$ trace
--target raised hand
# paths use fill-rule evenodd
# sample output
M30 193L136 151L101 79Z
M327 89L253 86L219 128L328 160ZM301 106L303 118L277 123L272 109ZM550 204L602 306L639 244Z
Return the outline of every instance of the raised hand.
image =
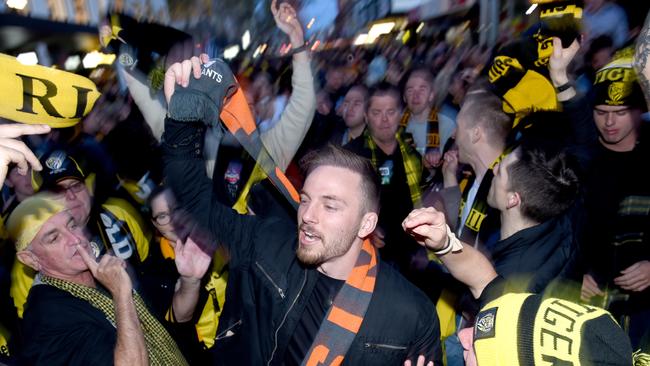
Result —
M164 86L164 92L167 103L169 104L171 98L174 93L176 85L180 85L183 87L189 87L190 76L192 75L197 79L201 77L201 64L207 62L209 58L207 54L201 54L200 57L193 57L189 60L185 60L179 63L175 63L170 66L165 73Z
M132 291L132 282L126 270L126 261L111 255L103 255L98 264L91 256L85 248L78 244L77 249L83 260L88 267L95 279L99 282L110 292L113 297L130 295Z
M445 188L459 185L458 184L457 174L458 170L458 150L452 150L448 151L444 154L442 166L443 180L444 186Z
M553 37L553 52L549 61L549 69L551 80L554 86L557 87L566 83L569 81L567 73L568 67L581 47L578 40L574 40L572 44L567 48L563 48L561 40L557 37Z
M9 163L14 163L18 165L18 172L23 175L27 174L30 166L37 172L43 169L38 159L28 147L21 141L15 138L25 135L43 134L50 132L50 127L46 125L11 124L0 125L0 186L4 183L8 170Z
M425 168L430 169L436 168L440 166L442 162L442 155L440 151L438 150L433 150L426 152L426 153L423 158L423 163L425 167Z
M289 37L294 48L302 46L304 42L304 33L301 25L298 19L296 10L288 3L284 2L277 6L277 0L273 0L271 4L271 10L277 27Z
M443 213L439 212L432 207L413 210L405 219L402 224L403 229L415 239L417 243L431 250L439 250L445 247L447 243L447 227Z
M178 271L181 276L187 279L197 280L201 280L209 268L211 261L211 256L203 251L189 236L184 244L178 239L174 247L175 257L175 263Z

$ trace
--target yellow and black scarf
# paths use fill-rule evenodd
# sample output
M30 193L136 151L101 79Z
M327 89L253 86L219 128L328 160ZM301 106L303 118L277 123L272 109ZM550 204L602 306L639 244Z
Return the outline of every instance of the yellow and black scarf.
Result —
M188 365L174 341L164 328L147 309L141 297L135 291L133 297L137 314L141 324L147 349L150 364L163 366L170 365ZM108 321L113 324L117 324L115 311L113 300L103 292L97 289L84 286L67 281L46 276L41 274L40 277L41 281L46 284L67 292L74 296L87 302L94 307L104 313Z
M422 165L420 156L410 143L405 141L401 127L396 134L396 138L398 143L406 175L413 207L416 208L421 206L421 198L422 194L420 184L422 176ZM367 129L364 133L364 146L371 151L371 161L376 170L378 169L377 153L377 146Z
M507 155L514 149L514 146L507 149L494 161L490 165L482 179L468 215L464 222L460 223L465 227L459 239L470 244L475 242L482 225L488 214L490 207L487 202L487 198L491 185L492 180L494 176L493 168ZM462 218L462 213L468 199L469 191L475 180L476 176L472 175L466 183L461 199L461 203L459 209L459 218Z
M302 366L338 365L342 363L349 348L360 329L373 294L378 272L377 252L373 245L366 239L352 271L334 299L332 305L324 319L306 357L302 362Z
M439 129L438 112L436 108L431 108L430 112L427 119L427 133L426 146L425 150L434 149L440 148L440 138ZM404 113L400 122L400 126L405 130L411 116L411 112L408 108Z
M37 65L24 65L15 58L0 53L0 79L2 86L0 93L0 117L18 122L32 124L47 124L54 128L63 128L75 125L89 112L100 95L95 84L90 80L82 76L56 69Z

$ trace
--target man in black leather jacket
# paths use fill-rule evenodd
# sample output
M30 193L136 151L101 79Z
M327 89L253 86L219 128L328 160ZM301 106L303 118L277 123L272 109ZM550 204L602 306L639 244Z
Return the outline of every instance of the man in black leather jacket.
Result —
M338 148L330 147L311 156L298 208L298 226L281 220L239 215L214 199L210 180L206 177L201 150L206 123L213 123L222 103L226 109L237 86L231 72L219 59L202 64L197 57L171 66L166 75L165 92L169 105L163 138L163 145L166 179L178 199L179 207L187 211L197 225L206 230L230 252L230 271L224 308L219 323L214 351L216 364L261 365L282 365L317 364L343 363L353 365L396 365L424 354L427 363L441 364L438 321L434 306L426 296L391 268L380 261L368 238L375 228L378 212L378 179L369 161ZM339 317L338 324L341 329L354 329L350 343L333 360L329 351L344 338L332 337L324 344L316 344L324 328L337 320L332 311L337 305L350 311ZM365 308L347 298L352 286L354 292L362 287L371 294ZM351 280L361 272L375 270L375 278L356 288ZM374 252L370 264L360 265L360 258ZM352 313L360 307L365 309L358 316Z

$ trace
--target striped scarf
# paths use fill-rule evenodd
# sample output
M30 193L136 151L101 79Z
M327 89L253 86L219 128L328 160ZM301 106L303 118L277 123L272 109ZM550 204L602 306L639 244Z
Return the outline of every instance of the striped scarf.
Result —
M428 151L430 149L436 149L440 148L440 136L439 132L438 111L436 108L431 108L429 115L427 119L427 131L426 146L425 151ZM411 117L411 112L407 108L404 113L400 122L400 126L405 130Z
M146 345L150 364L163 366L170 365L188 365L174 341L164 328L147 309L141 297L134 290L133 297L136 309L144 335ZM105 314L108 321L113 325L117 324L113 300L103 292L97 289L50 277L41 274L40 278L42 282L67 292L74 296L87 302Z
M354 267L348 278L335 297L331 306L302 364L304 366L333 365L340 365L358 332L361 326L372 297L378 272L377 259L377 254L376 250L369 240L365 240L361 251Z
M421 198L422 194L420 185L422 174L422 163L419 155L410 144L405 141L403 134L403 130L400 128L396 134L396 138L399 146L406 175L413 207L416 208L421 206ZM365 145L371 152L371 161L376 170L379 170L376 150L377 152L377 146L367 129L364 133Z

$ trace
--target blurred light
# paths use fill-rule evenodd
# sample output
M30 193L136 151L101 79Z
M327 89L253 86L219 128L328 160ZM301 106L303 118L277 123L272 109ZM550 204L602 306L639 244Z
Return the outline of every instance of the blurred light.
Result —
M82 61L84 68L91 69L96 67L101 64L108 64L108 65L112 64L116 57L114 54L105 54L97 51L93 51L86 54Z
M312 27L315 21L315 18L311 18L311 19L307 25L306 28L309 29Z
M421 22L418 26L416 30L416 33L420 33L424 27L424 22Z
M359 34L355 40L354 43L356 46L365 44L367 39L368 39L368 34L364 34Z
M319 47L321 43L320 40L316 40L312 46L311 49L312 53L313 52Z
M265 43L260 45L259 45L254 52L253 57L254 58L258 57L259 55L263 54L267 47L267 44Z
M6 5L10 8L20 10L24 9L27 4L27 0L7 0Z
M370 29L368 33L368 36L374 39L378 37L383 34L387 34L391 32L395 25L395 23L393 22L389 22L385 23L378 23L373 25Z
M242 48L243 50L247 50L250 45L251 36L249 30L246 30L242 36Z
M525 13L527 15L529 15L537 8L538 4L536 3L535 3L531 5Z
M21 63L25 65L37 65L38 63L38 58L36 53L34 52L25 52L27 53L22 53L17 56L17 60Z
M239 45L232 45L224 50L223 56L225 60L230 60L234 58L239 54L240 50L240 49Z
M409 30L407 30L404 34L401 39L403 44L406 44L411 37L411 31Z
M67 58L64 64L64 66L65 70L72 71L77 69L81 63L81 59L79 55L72 55Z

